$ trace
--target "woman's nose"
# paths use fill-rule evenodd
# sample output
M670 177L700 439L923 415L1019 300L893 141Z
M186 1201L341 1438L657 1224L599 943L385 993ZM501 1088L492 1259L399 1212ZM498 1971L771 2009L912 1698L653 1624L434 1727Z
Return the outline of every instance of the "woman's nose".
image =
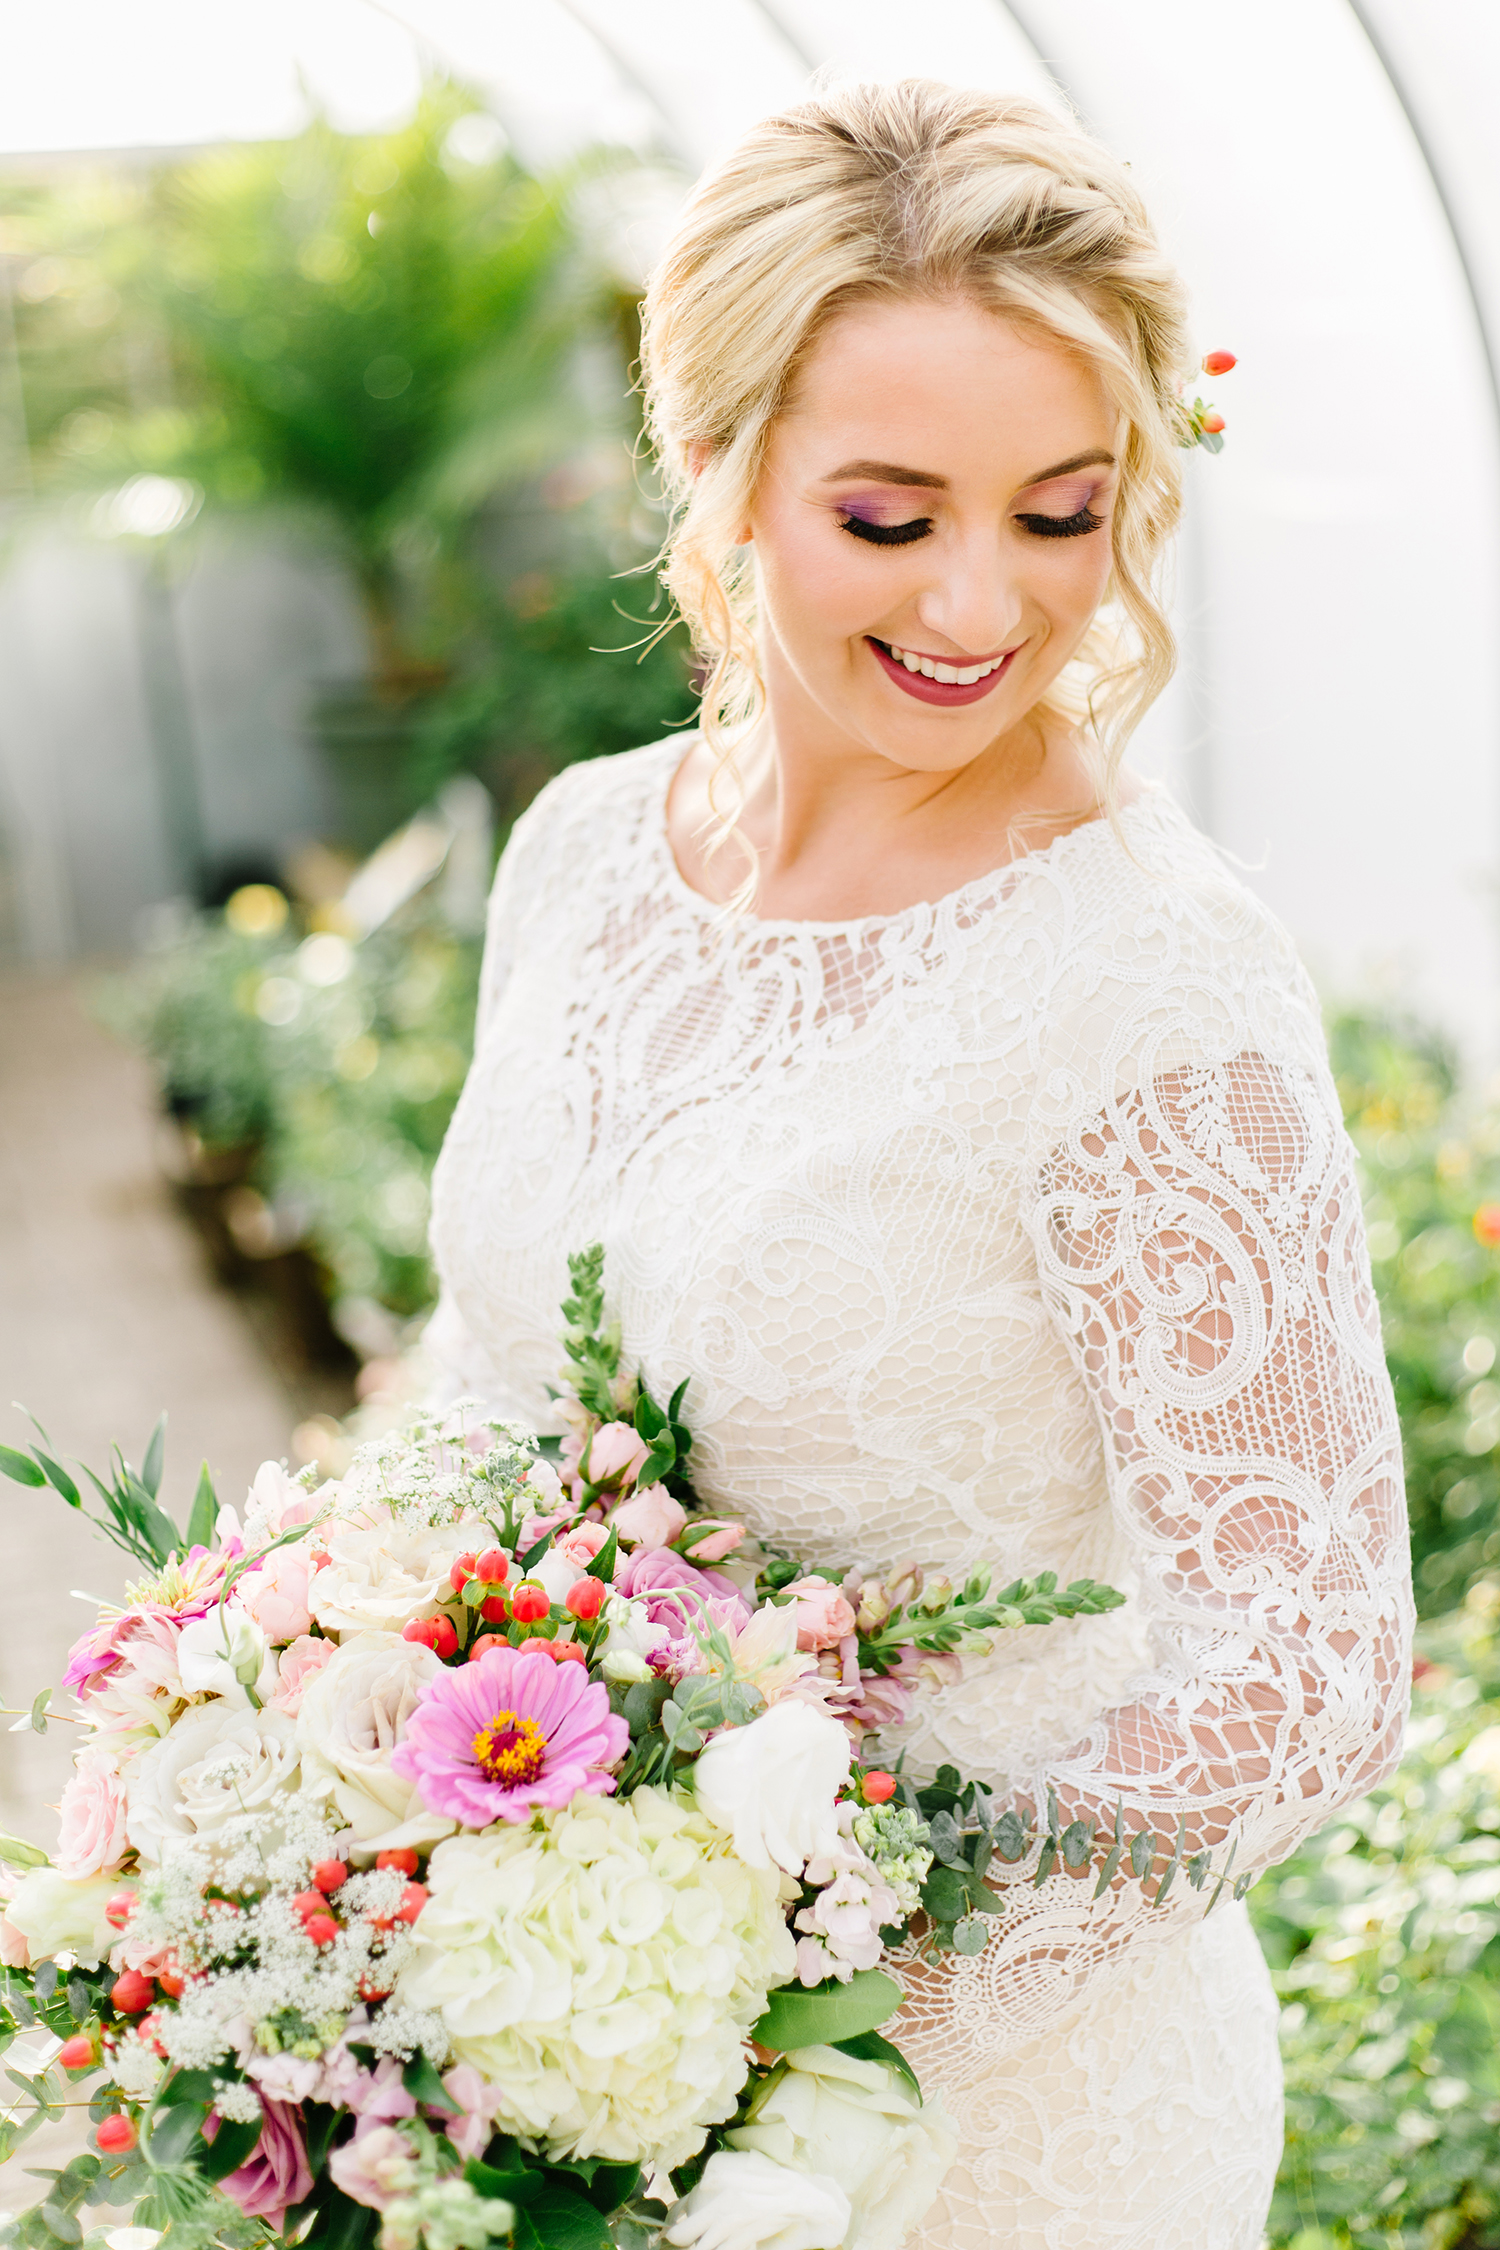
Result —
M915 610L921 623L970 657L985 657L1002 649L1014 635L1024 613L1020 589L994 550L982 556L970 549L952 559L952 567L918 596Z

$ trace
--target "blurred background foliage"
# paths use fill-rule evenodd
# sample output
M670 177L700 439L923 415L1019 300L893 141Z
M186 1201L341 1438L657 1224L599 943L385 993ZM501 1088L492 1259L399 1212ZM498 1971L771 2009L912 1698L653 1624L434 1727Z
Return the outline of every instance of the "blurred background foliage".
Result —
M337 781L336 839L364 851L456 769L477 771L512 818L545 777L572 759L652 738L690 713L681 635L644 650L663 615L652 563L663 529L652 488L634 468L636 293L609 254L611 196L634 159L602 152L542 181L516 163L498 126L457 87L435 80L408 126L383 136L346 136L317 121L293 142L227 148L150 166L72 170L57 183L9 183L4 247L29 253L14 298L33 488L42 503L92 493L101 527L149 536L199 513L290 517L338 551L359 590L368 629L369 676L327 686L306 719Z

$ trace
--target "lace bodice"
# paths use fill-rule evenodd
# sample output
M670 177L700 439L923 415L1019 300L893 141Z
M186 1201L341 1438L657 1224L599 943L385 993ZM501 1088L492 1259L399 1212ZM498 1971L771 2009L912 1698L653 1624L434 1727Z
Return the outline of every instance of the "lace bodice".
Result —
M1263 1867L1389 1768L1404 1714L1409 1609L1400 1450L1352 1173L1311 990L1284 933L1161 792L973 882L934 904L846 925L721 919L677 873L664 820L681 740L568 770L517 825L494 888L475 1062L437 1172L433 1236L445 1290L429 1339L461 1386L545 1425L567 1251L601 1239L627 1354L663 1393L689 1372L696 1479L706 1498L821 1562L880 1564L906 1554L1111 1579L1131 1597L1113 1616L1015 1632L922 1710L910 1746L917 1765L951 1757L1016 1798L1110 1819L1117 1799L1191 1850L1235 1836L1239 1868ZM964 1989L982 1995L986 2052L1017 2050L1086 2000L1098 1980L1182 1936L1204 1906L1184 1883L1159 1913L1130 1885L1097 1903L1066 1879L1022 1890ZM953 2011L951 1981L915 1978L912 2008Z

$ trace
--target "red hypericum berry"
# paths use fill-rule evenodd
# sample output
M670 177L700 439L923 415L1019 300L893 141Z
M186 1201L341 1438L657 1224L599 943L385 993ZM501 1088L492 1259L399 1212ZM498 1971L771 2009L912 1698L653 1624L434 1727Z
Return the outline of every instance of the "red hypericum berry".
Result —
M550 1643L550 1652L556 1661L568 1661L587 1662L586 1652L579 1642L556 1640Z
M416 1619L408 1622L403 1628L402 1637L408 1642L429 1647L433 1645L434 1629L437 1621L433 1619Z
M480 1616L489 1623L507 1622L511 1614L509 1605L504 1595L496 1594L485 1599L480 1606Z
M419 1855L412 1847L378 1852L376 1859L376 1868L380 1870L395 1869L410 1877L415 1877L419 1864Z
M163 1996L174 1999L180 1997L185 1987L185 1980L174 1964L169 1968L163 1969L158 1975L157 1981Z
M65 2041L55 2060L65 2069L75 2071L94 2067L97 2057L94 2040L89 2034L79 2033Z
M104 1918L116 1930L124 1929L133 1913L136 1902L136 1893L126 1890L115 1894L107 1901L104 1910Z
M115 1981L111 1989L111 2002L118 2013L132 2015L143 2013L152 2003L155 1997L155 1989L152 1979L135 1970L125 1970Z
M397 1912L397 1918L410 1924L415 1922L426 1903L429 1895L425 1886L418 1882L412 1881L405 1884Z
M104 2118L96 2129L95 2138L96 2144L103 2153L114 2155L127 2154L136 2146L137 2130L132 2120L124 2114L117 2113Z
M511 1613L518 1623L538 1623L547 1617L551 1606L550 1597L545 1588L536 1582L527 1580L518 1585L511 1597Z
M1500 1203L1482 1203L1475 1212L1472 1223L1473 1232L1477 1240L1486 1247L1500 1247Z
M1232 370L1237 363L1236 356L1228 351L1216 350L1205 355L1202 363L1203 371L1212 376L1219 376Z
M476 1575L477 1556L472 1552L468 1552L457 1557L451 1567L449 1577L450 1586L455 1593L461 1593L468 1580Z
M586 1575L567 1590L563 1604L574 1617L589 1622L598 1616L611 1590L603 1579Z
M316 1864L311 1873L312 1884L322 1893L330 1894L338 1890L348 1878L349 1870L347 1863L339 1859L328 1859Z
M325 1911L326 1900L322 1890L315 1888L310 1888L294 1895L290 1902L295 1912L300 1915L305 1923L310 1915Z
M380 1986L367 1977L362 1977L358 1986L360 1997L370 2005L388 1998L393 1988Z
M894 1775L882 1770L869 1770L862 1775L862 1792L867 1803L881 1804L890 1800L896 1792L897 1784Z
M322 1947L332 1943L339 1933L339 1926L336 1920L325 1911L308 1915L304 1923L305 1932L315 1946Z
M427 1644L439 1659L446 1662L456 1654L459 1646L458 1634L451 1620L444 1615L431 1621L432 1631Z
M469 1661L473 1661L493 1648L509 1647L509 1643L504 1635L491 1633L479 1636L472 1645L469 1651Z
M1201 416L1201 429L1210 434L1219 434L1225 429L1226 425L1224 418L1216 412L1211 411Z
M511 1571L511 1560L501 1549L493 1548L479 1553L475 1561L475 1575L486 1584L503 1585L509 1578Z
M140 2042L160 2056L165 2057L166 2050L161 2040L158 2020L154 2013L142 2017L136 2027L137 2036Z

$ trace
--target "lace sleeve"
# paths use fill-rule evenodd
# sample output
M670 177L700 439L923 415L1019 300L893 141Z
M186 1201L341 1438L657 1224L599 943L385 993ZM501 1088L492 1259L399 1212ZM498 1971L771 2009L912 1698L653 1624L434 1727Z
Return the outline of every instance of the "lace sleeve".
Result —
M441 1282L437 1306L421 1337L422 1380L429 1406L443 1406L463 1396L499 1402L500 1385L492 1361L468 1326L446 1281ZM487 907L485 937L480 976L473 1050L476 1058L493 1022L515 960L523 873L535 808L517 823L501 855Z
M1126 1529L1150 1629L1152 1666L1123 1706L1102 1711L1083 1739L1015 1789L1011 1801L1044 1814L1050 1787L1062 1817L1108 1830L1122 1802L1127 1821L1222 1862L1233 1839L1238 1872L1272 1864L1388 1772L1398 1752L1409 1678L1410 1600L1399 1429L1384 1365L1352 1162L1325 1075L1248 1052L1229 1062L1171 1069L1106 1104L1065 1132L1042 1164L1032 1223L1043 1290L1098 1406L1113 1507ZM1056 1875L1039 1889L1012 1879L1005 1914L983 1957L983 1979L1002 2050L1076 2005L1125 1948L1161 1942L1204 1914L1205 1901L1179 1876L1159 1909L1128 1879L1094 1904L1091 1880Z

